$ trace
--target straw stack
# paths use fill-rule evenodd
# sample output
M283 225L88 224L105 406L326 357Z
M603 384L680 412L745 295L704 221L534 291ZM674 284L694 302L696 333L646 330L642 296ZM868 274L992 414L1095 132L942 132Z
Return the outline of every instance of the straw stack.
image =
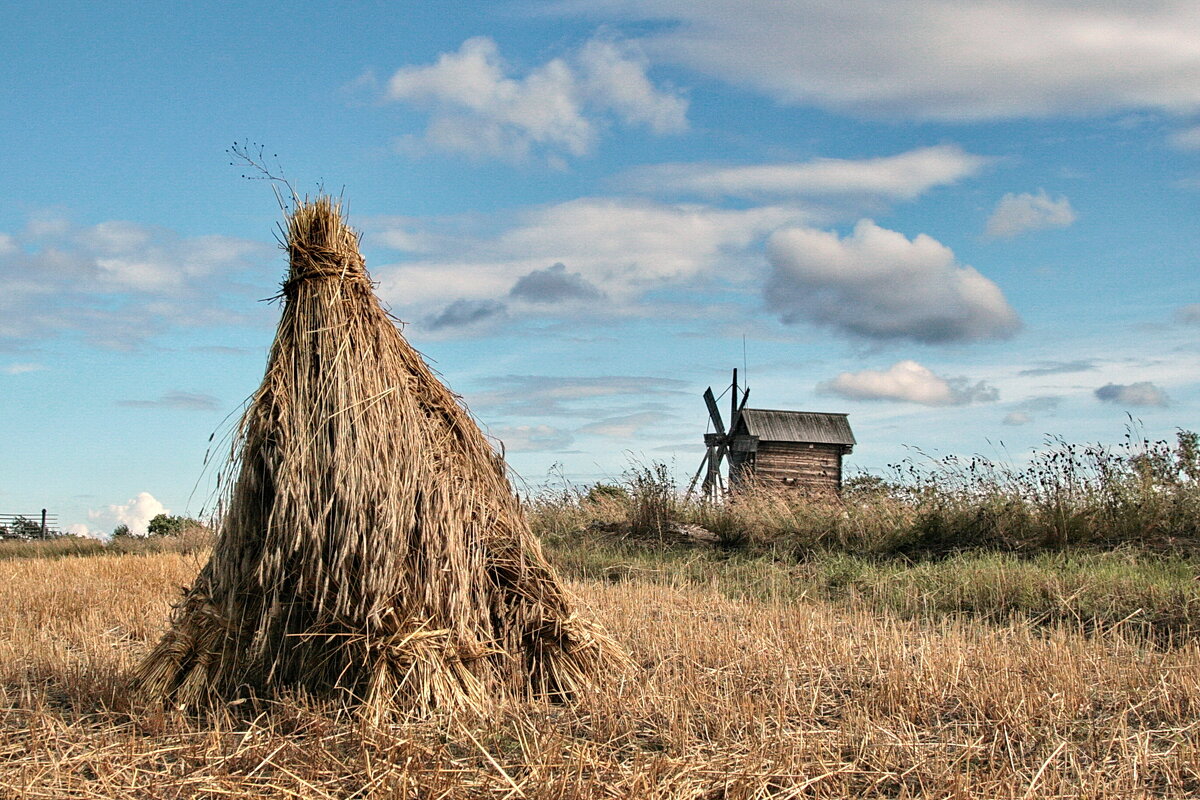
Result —
M235 473L212 557L174 611L169 630L135 674L146 695L193 707L215 700L288 689L343 699L379 718L395 711L422 714L438 709L482 708L498 697L568 697L607 667L625 663L619 651L597 628L579 617L544 559L505 476L505 466L453 393L441 383L405 339L373 293L355 232L344 223L339 203L325 196L299 202L285 225L290 270L283 286L283 312L264 378L240 424L231 473Z

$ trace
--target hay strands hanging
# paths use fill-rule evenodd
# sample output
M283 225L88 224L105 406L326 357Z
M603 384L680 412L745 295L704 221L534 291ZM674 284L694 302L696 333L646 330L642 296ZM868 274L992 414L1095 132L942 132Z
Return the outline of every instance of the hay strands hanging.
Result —
M395 712L425 714L441 709L482 708L502 697L568 698L608 670L628 662L600 628L576 614L573 602L545 560L506 477L504 464L453 392L440 382L378 302L359 250L359 236L344 221L340 201L320 196L295 203L284 228L290 267L282 288L283 309L264 378L238 427L217 541L210 559L172 613L169 630L134 672L144 694L185 706L286 690L342 699L380 720Z

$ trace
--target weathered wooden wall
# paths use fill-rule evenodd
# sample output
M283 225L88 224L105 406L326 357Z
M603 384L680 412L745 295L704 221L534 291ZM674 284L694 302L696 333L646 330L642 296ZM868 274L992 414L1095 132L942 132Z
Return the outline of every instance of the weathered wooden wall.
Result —
M842 445L766 441L759 443L753 458L753 473L758 481L766 483L779 483L812 492L839 492L841 487L842 459L846 448Z

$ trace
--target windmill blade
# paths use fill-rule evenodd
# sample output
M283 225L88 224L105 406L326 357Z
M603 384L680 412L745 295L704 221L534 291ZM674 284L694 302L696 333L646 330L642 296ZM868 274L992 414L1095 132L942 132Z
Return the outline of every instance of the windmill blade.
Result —
M725 436L726 432L714 395L710 386L705 391L703 396L707 406L716 431L720 436Z
M710 460L710 471L716 483L723 488L723 481L720 470L722 462L726 457L729 449L727 445L723 444L712 449L716 452Z
M711 453L711 448L707 449L704 456L703 456L698 469L689 484L685 497L691 497L697 482L704 471Z
M713 488L719 476L716 467L716 462L714 458L714 452L716 448L710 447L707 452L706 457L706 470L704 480L702 484L702 493L706 499L712 496L713 492Z

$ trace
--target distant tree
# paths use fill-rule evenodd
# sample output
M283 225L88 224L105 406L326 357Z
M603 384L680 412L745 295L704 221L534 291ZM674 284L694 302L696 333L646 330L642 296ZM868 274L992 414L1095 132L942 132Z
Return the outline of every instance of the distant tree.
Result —
M129 526L123 523L116 526L113 531L113 537L128 537L132 535Z
M149 537L167 537L178 536L190 528L203 527L200 522L189 517L168 515L164 513L157 515L148 522L147 533Z

